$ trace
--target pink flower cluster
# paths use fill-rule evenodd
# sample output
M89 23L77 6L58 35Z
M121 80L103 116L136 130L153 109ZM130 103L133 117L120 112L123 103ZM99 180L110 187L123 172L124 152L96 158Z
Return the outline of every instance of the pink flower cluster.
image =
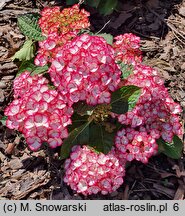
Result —
M113 42L113 47L115 51L115 58L118 63L121 62L122 62L126 64L132 64L141 63L142 59L142 57L140 49L140 38L131 33L126 33L122 35L120 35L114 38L115 40L114 44Z
M120 187L123 182L123 177L125 174L125 169L120 165L119 161L115 155L114 149L106 155L102 153L98 154L91 149L87 146L79 147L81 146L74 146L71 153L70 158L65 161L65 168L66 172L64 180L72 189L77 191L77 193L81 193L85 195L98 194L96 193L100 192L105 195L105 194L110 193L116 190Z
M46 40L42 41L39 42L39 49L37 53L37 55L34 61L35 65L39 66L43 66L47 64L49 62L51 63L53 59L54 59L56 55L57 49L59 49L65 44L69 41L73 39L73 38L77 36L76 33L72 32L67 33L65 34L59 35L55 32L49 35L48 35Z
M78 4L76 4L69 8L66 8L61 11L60 12L60 7L55 7L51 8L45 7L41 12L41 17L39 21L39 24L43 34L47 36L48 35L53 33L56 32L60 35L61 34L65 34L71 32L75 32L77 33L82 29L88 28L90 25L88 18L90 16L89 12L85 11L84 9L80 10Z
M8 118L6 123L9 128L18 130L23 133L29 146L31 150L35 151L39 149L43 142L47 142L51 148L55 148L62 144L62 140L68 136L67 126L72 123L70 118L73 113L73 109L67 105L62 96L55 90L50 90L48 87L48 81L44 77L36 75L37 76L30 76L29 72L25 72L15 79L14 84L14 95L15 99L5 110L5 114Z
M122 154L122 158L125 158L126 161L131 161L135 159L142 162L143 163L148 163L148 159L152 156L156 154L158 151L158 145L153 137L146 132L136 130L132 128L128 128L120 130L117 134L115 140L115 145L118 150L119 150L120 154Z
M41 28L42 32L43 35L47 37L46 40L39 42L39 48L37 57L35 59L35 64L38 66L43 66L49 62L51 62L54 57L55 59L56 50L59 46L61 48L64 44L76 37L80 31L81 30L89 27L90 25L88 18L90 14L86 11L84 9L80 10L78 3L70 8L66 8L61 11L59 7L47 8L47 7L43 9L41 13L41 17L39 20L39 24Z
M114 59L114 52L112 48L103 38L96 36L91 36L87 34L82 35L77 37L70 42L65 45L56 53L56 57L53 61L49 71L51 79L62 95L66 96L68 100L71 104L79 101L80 100L86 100L87 104L93 105L105 103L110 103L111 97L111 91L115 91L118 87L120 80L121 71L119 69Z
M163 81L159 77L156 71L150 67L140 64L134 66L133 74L128 77L127 80L123 81L120 85L135 85L141 87L142 92L140 98L136 104L135 108L125 114L117 115L113 114L113 117L118 117L118 121L122 124L128 126L128 128L118 132L115 140L115 144L126 156L127 160L137 159L143 162L147 162L149 157L150 157L157 152L157 145L155 141L156 140L161 137L167 142L172 142L174 135L182 136L182 127L177 114L181 113L181 108L178 104L173 101L164 85ZM142 142L142 152L140 146Z

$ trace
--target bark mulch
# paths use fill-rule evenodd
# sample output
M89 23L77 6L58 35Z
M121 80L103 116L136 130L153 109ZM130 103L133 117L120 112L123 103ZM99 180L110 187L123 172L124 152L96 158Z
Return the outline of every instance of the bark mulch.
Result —
M64 174L63 161L58 159L58 155L59 149L51 150L44 148L37 152L30 152L21 134L7 128L0 123L0 199L64 199L68 200L73 199L104 199L145 200L184 199L185 193L185 159L184 155L178 160L170 159L163 155L159 155L151 158L148 164L144 165L138 162L132 162L127 168L127 173L124 184L115 192L106 196L96 195L85 197L74 192L64 184L62 178ZM100 31L116 35L131 32L141 37L143 54L145 63L157 69L165 80L165 84L174 100L180 103L184 111L184 116L182 115L183 125L185 119L185 12L185 0L125 0L123 1L119 0L119 10L108 16L102 16L95 10L86 6L84 7L90 11L91 15L92 31ZM17 72L17 65L11 61L11 57L21 46L24 42L25 38L20 32L17 26L17 16L21 14L33 12L39 12L43 6L51 6L56 5L63 6L64 1L22 0L1 0L0 5L0 119L4 116L3 109L12 101L12 84Z

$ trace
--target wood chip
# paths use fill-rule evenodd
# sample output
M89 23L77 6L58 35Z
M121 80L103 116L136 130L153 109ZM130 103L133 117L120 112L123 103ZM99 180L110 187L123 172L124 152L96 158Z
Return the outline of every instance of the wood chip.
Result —
M12 180L13 179L19 180L22 176L22 175L25 171L25 169L19 169L19 170L15 172L12 176Z
M0 103L3 103L5 98L4 93L4 92L1 88L0 91Z
M0 151L0 161L3 162L5 160L6 156Z
M50 180L49 175L48 177L48 173L46 173L41 177L36 180L38 181L35 181L29 184L28 185L26 188L26 190L21 190L20 193L15 194L13 198L13 199L18 200L19 200L25 197L32 191L33 191L38 188L47 184Z
M181 7L179 10L179 14L185 17L185 7Z
M129 185L126 185L125 189L123 193L122 199L124 200L128 200L129 194Z
M7 3L11 1L12 0L1 0L0 5L0 10L4 9L2 8L5 7Z
M23 167L22 161L18 158L14 158L16 159L11 160L8 164L11 169L13 170L17 170Z
M165 178L173 176L177 176L175 174L167 172L162 172L161 174L160 172L161 178Z
M174 169L176 172L177 177L180 178L182 175L184 178L185 174L185 171L181 171L178 165L174 165L172 169Z
M3 76L2 79L3 81L7 81L12 80L14 79L14 75L11 75L7 76Z
M183 200L184 198L185 193L185 189L183 185L179 185L179 186L175 194L174 199L175 200Z
M5 153L11 155L14 149L15 145L15 143L9 143L7 146L6 150L5 148Z
M5 89L7 87L5 82L1 81L0 82L0 87L1 89Z
M168 188L156 183L153 183L153 188L158 189L156 190L160 191L165 194L172 198L173 198L175 194L175 190L171 189Z
M13 62L3 63L1 65L1 61L0 63L0 75L5 75L12 74L17 72L17 67Z

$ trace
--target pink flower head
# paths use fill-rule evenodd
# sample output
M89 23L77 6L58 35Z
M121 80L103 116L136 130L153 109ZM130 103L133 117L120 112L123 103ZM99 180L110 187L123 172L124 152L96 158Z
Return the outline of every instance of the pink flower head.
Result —
M124 167L119 164L119 160L116 158L114 150L111 150L106 156L102 153L98 154L88 147L86 146L81 147L79 146L74 146L71 153L70 158L65 161L65 168L66 172L64 180L72 189L77 191L77 193L81 193L85 195L96 194L100 192L104 194L110 193L118 189L123 182L123 177L125 173Z
M128 129L123 129L117 133L115 140L115 145L118 150L124 159L128 161L131 161L135 159L144 163L147 163L149 158L157 153L158 149L158 146L154 138L152 138L152 136L147 134L146 132L140 132L135 130L131 128L126 128Z
M140 48L140 38L131 33L125 33L127 34L120 35L114 38L115 40L114 44L113 42L113 47L115 51L115 55L116 61L120 62L120 61L125 63L126 64L135 64L136 62L140 63L142 60L141 52L139 48Z
M109 103L111 98L110 92L116 90L120 81L120 77L121 73L117 65L114 60L114 52L111 46L107 44L103 38L96 36L92 36L85 34L77 37L59 49L56 54L56 58L52 62L51 68L49 70L50 75L53 82L56 87L57 87L61 94L66 96L71 103L77 102L80 100L86 100L87 103L93 105L104 103Z
M55 57L58 50L58 49L62 49L60 48L69 41L73 39L73 38L77 36L78 35L74 32L69 32L65 34L63 34L57 35L59 34L55 32L53 33L48 35L46 39L44 41L40 41L39 44L39 49L37 53L37 55L34 61L34 63L38 66L43 66L47 64L48 62L52 62Z
M118 121L122 124L131 126L133 128L140 127L144 127L146 132L151 134L154 139L161 137L167 142L172 142L173 136L175 135L182 136L182 125L180 124L178 115L182 111L179 105L173 101L164 85L163 79L160 79L156 71L150 67L140 64L134 66L133 72L127 79L122 82L122 85L135 85L141 87L141 95L135 107L130 111L124 114L118 115L114 114L113 117L118 117ZM118 85L121 87L121 84Z
M39 20L39 24L42 31L44 35L48 35L51 34L55 32L59 34L65 34L72 31L78 33L81 29L88 28L90 25L88 18L90 14L86 11L84 9L80 10L78 4L75 4L77 5L74 5L70 8L66 8L61 11L59 7L47 8L49 7L44 8L41 12L41 17Z
M76 37L82 28L83 29L88 28L90 25L88 18L90 14L86 11L84 9L80 10L78 4L77 4L75 5L74 5L70 8L66 8L61 11L59 7L48 8L48 7L44 8L40 15L42 15L40 19L39 20L39 24L41 28L43 35L47 37L44 41L40 41L39 43L39 47L38 54L35 59L34 63L38 66L43 66L52 61L57 51L57 48L61 48L64 44Z
M31 77L30 74L30 72L26 71L23 73L21 73L21 75L15 78L13 85L14 93L14 98L18 98L24 96L25 94L31 87L32 85L34 88L34 90L39 89L42 87L42 88L41 92L43 89L47 90L48 88L47 86L48 82L46 78L39 76L35 76Z
M70 118L73 113L73 109L67 106L67 104L63 97L55 90L50 90L48 87L48 81L41 76L36 75L31 77L28 72L24 72L23 74L16 78L14 82L14 86L15 90L14 95L16 99L5 109L5 114L8 118L6 123L9 128L18 130L23 133L29 146L31 150L35 151L39 149L43 142L47 142L51 148L55 148L62 144L62 140L68 136L67 126L72 123ZM22 79L26 77L26 80Z

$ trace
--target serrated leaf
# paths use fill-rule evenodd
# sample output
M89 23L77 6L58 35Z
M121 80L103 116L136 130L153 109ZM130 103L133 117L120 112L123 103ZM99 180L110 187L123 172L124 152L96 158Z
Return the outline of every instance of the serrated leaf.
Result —
M66 0L66 4L68 5L72 5L78 3L80 1L78 0Z
M74 111L81 116L87 115L91 115L93 112L93 110L97 107L95 106L91 106L86 104L86 102L82 101L79 102L75 104L74 105Z
M37 14L23 14L25 15L20 15L18 18L18 23L19 27L23 34L29 38L30 39L34 39L36 41L41 41L45 39L45 38L46 37L42 36L42 33L38 23L39 15Z
M181 157L183 148L183 143L181 139L177 136L175 135L173 138L173 139L172 143L165 142L162 138L160 138L157 140L157 144L158 142L160 152L164 153L167 156L174 159L179 159Z
M69 157L71 149L74 145L80 145L87 144L89 140L89 126L90 122L88 122L84 124L70 132L69 136L65 139L62 145L61 150L61 154L60 152L61 159L64 159Z
M128 78L128 76L132 74L133 70L133 66L125 64L122 62L123 63L118 63L119 66L122 73L121 78L124 79Z
M112 45L113 43L113 36L110 34L102 33L104 34L98 34L95 36L99 36L104 38L108 44Z
M114 143L114 138L116 133L115 132L111 133L108 133L103 126L96 124L91 124L89 128L89 141L88 145L92 147L97 151L106 154L110 151Z
M6 121L8 117L7 116L3 116L0 120L0 121L4 127L5 125L6 127Z
M127 86L124 86L119 89L116 91L112 93L111 100L111 107L112 107L111 111L117 114L123 114L133 109L139 98L141 91L139 87L131 85Z
M107 15L111 14L116 7L118 2L117 0L101 0L99 6L98 4L98 8L101 14L106 15Z
M34 50L33 41L31 40L27 40L23 45L20 50L15 53L13 57L12 55L12 60L19 59L19 61L29 60L33 58L34 56Z

